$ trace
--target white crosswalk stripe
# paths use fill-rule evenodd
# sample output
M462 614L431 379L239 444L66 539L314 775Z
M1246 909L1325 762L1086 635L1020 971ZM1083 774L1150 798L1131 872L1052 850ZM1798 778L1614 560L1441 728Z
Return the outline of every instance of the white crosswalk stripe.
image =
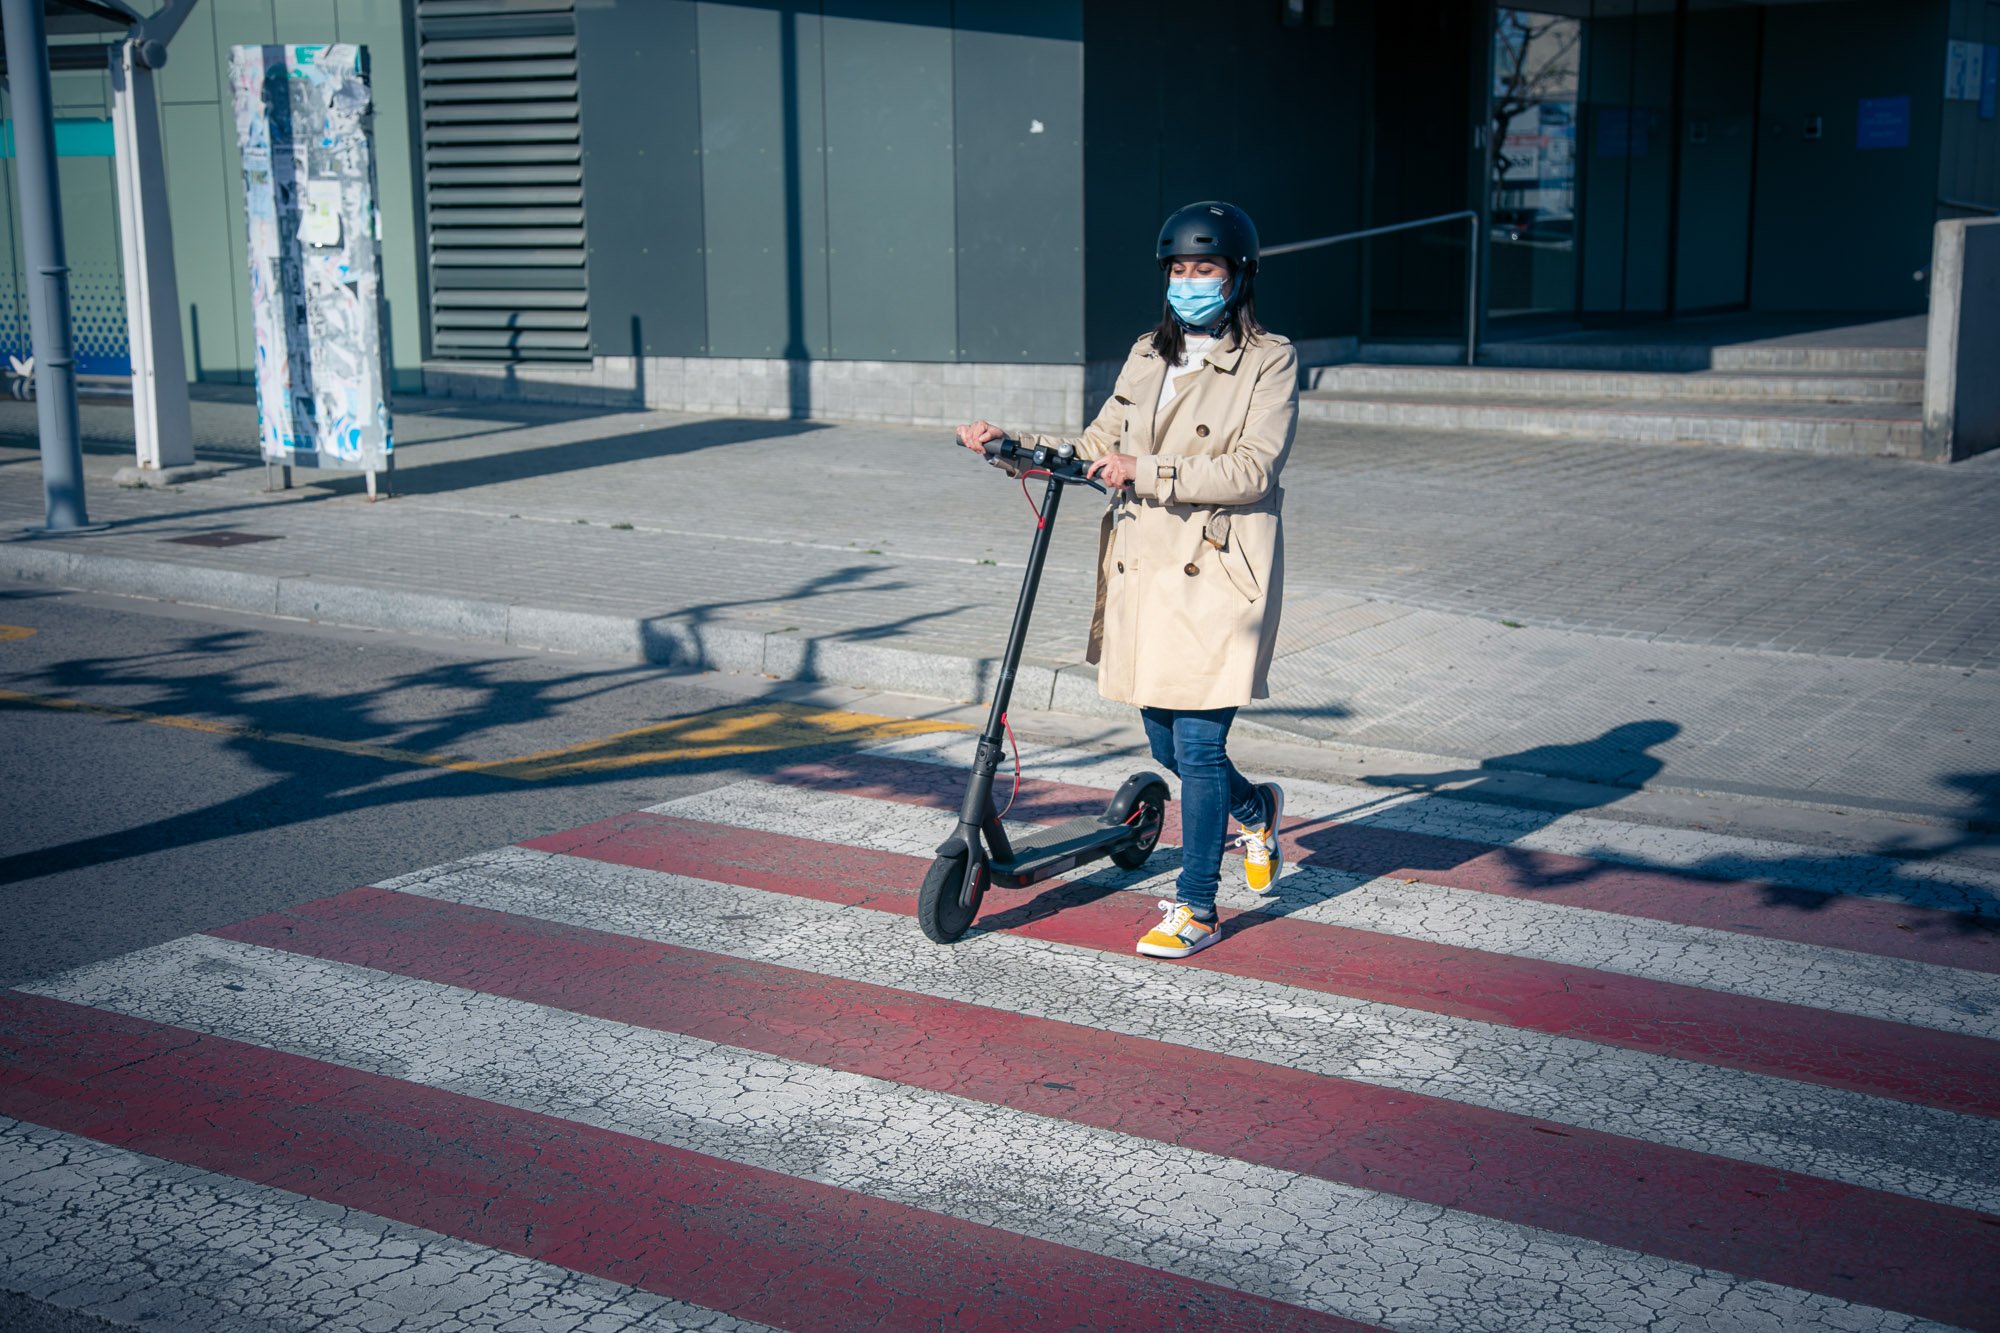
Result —
M1253 1059L1633 1137L1972 1208L2000 1209L2000 1191L1989 1166L2000 1152L2000 1122L1572 1039L1331 995L1217 972L1161 968L1144 960L998 933L980 934L947 951L929 944L905 917L518 848L483 854L384 884L403 892L573 924Z
M1265 1325L1272 1305L1399 1330L1934 1330L1994 1285L1979 1213L2000 1216L2000 1117L1940 1106L1990 1107L2000 985L1967 942L1911 936L1872 954L1878 907L1767 935L1674 899L1682 884L1733 911L1729 877L1935 909L2000 916L2000 874L1962 861L1844 855L1744 837L1355 784L1287 780L1287 821L1453 840L1382 839L1382 859L1435 867L1373 876L1366 833L1291 866L1271 898L1249 894L1226 861L1222 903L1276 917L1188 967L1137 958L1124 940L1128 895L1170 896L1180 849L1166 844L1136 873L1096 864L1067 875L1085 888L1054 916L1001 918L1036 895L994 890L971 934L951 948L924 939L878 857L814 861L830 848L903 855L913 882L953 823L923 776L970 763L970 737L928 734L878 746L852 783L831 763L681 797L548 850L502 847L287 913L85 966L13 993L0 1017L1 1290L120 1323L247 1333L274 1327L436 1333L762 1328L700 1302L779 1323L830 1321L813 1303L830 1292L881 1324L993 1320L979 1301L1019 1299L1017 1325L1069 1316L1005 1274L1093 1273L1115 1292L1173 1292L1173 1308L1134 1309L1133 1323ZM1029 774L1107 793L1146 759L1027 745ZM1583 857L1608 891L1543 897L1492 847ZM706 1264L751 1236L788 1285L765 1292L677 1268L683 1243ZM909 1238L999 1258L937 1311L914 1310L938 1278ZM469 1219L519 1178L565 1199L547 1226L537 1203L484 1224ZM1903 1041L1877 1083L1839 1061ZM1935 1289L1961 1247L1965 1286Z
M2000 917L2000 872L1960 861L1825 851L1792 843L1576 813L1553 814L1441 794L1412 792L1397 788L1285 778L1287 824L1353 813L1369 827L1566 855L1720 879L1741 879L1894 901L1946 911ZM1030 744L1020 747L1023 771L1034 777L1114 790L1132 771L1153 766L1144 756L1109 758L1093 752ZM873 747L868 752L969 770L976 742L958 734L912 736Z
M1429 884L1301 867L1283 876L1278 894L1265 898L1245 888L1228 861L1220 902L1231 908L1271 910L1274 902L1299 919L1581 967L1989 1038L2000 1038L2000 974L1985 973ZM934 809L806 788L746 781L652 807L655 813L914 856L930 856L955 816ZM1140 874L1086 868L1143 895L1171 897L1178 852L1169 847Z
M1703 1329L1764 1323L1788 1329L1919 1328L1920 1322L1830 1299L1155 1142L543 1006L218 939L191 937L73 972L36 988L40 994L249 1042L613 1130L1226 1285L1313 1309L1420 1330L1514 1330L1529 1316L1540 1329Z

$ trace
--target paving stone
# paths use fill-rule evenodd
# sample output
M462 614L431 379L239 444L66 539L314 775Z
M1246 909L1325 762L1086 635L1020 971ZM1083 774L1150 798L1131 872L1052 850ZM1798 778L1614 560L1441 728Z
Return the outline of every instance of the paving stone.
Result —
M2000 533L2000 462L1937 468L1902 463L1398 430L1304 428L1287 465L1287 610L1271 698L1244 718L1295 737L1518 762L1603 781L1627 781L1650 764L1663 782L1918 809L2000 814ZM981 691L1004 637L1033 520L1017 486L951 446L944 429L702 417L676 413L411 398L398 403L396 499L370 506L355 476L301 471L293 493L266 495L249 399L203 388L194 412L203 457L240 466L215 479L159 492L116 489L110 475L132 452L129 410L85 404L91 513L113 528L84 540L0 542L0 576L75 583L73 553L117 559L96 568L119 591L268 610L282 585L286 611L737 671L809 675L959 697ZM1096 548L1095 496L1065 499L1021 686L1021 702L1110 715L1082 658ZM0 524L22 528L41 517L32 403L0 403ZM1679 727L1639 760L1598 743L1618 727L1653 718ZM161 539L230 529L281 539L209 550ZM969 391L978 414L1003 417L1009 384Z

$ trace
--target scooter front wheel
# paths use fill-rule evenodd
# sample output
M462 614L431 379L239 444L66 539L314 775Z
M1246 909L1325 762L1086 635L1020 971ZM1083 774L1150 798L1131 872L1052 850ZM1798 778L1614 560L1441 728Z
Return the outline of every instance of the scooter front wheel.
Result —
M923 933L934 942L948 944L957 941L968 929L977 913L987 887L988 875L982 860L969 905L962 901L968 855L964 850L951 854L938 856L933 862L920 891L917 917Z

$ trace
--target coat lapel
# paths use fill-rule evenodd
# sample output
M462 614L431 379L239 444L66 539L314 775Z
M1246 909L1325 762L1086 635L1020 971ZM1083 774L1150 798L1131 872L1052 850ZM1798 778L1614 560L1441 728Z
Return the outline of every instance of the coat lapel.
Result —
M1134 381L1135 401L1132 406L1135 420L1134 445L1137 454L1157 453L1155 415L1166 372L1166 362L1150 349L1142 354L1139 372Z

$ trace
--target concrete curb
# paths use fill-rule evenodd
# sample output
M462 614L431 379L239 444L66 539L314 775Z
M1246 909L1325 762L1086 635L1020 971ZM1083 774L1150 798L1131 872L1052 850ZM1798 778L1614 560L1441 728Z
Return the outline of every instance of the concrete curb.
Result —
M772 631L668 617L627 617L344 582L307 575L251 573L176 562L96 554L44 543L0 543L0 578L352 627L421 634L667 666L835 684L970 702L990 700L998 659L834 636L815 636L792 630ZM1021 710L1051 710L1097 716L1123 715L1124 709L1097 696L1094 669L1081 663L1031 659L1021 664L1013 695Z
M431 635L591 657L980 703L990 700L998 659L830 636L820 637L661 617L626 617L347 583L308 576L261 574L74 551L47 541L0 542L0 579L360 628ZM1716 778L1689 783L1652 781L1643 790L1664 794L1749 798L1812 809L1895 814L1953 827L1992 831L1954 810L1845 793L1788 790ZM1015 709L1130 721L1131 707L1105 700L1097 693L1095 668L1085 663L1029 659L1017 674L1013 701ZM1405 751L1290 731L1250 715L1240 718L1237 728L1247 735L1318 749L1410 754L1413 758L1475 761L1480 757L1439 750ZM1594 783L1575 774L1551 773L1539 776Z

